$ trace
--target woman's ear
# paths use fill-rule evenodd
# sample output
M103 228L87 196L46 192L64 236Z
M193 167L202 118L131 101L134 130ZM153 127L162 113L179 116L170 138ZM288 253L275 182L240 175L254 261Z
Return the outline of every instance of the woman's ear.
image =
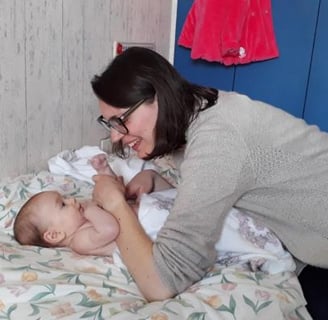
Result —
M43 239L48 243L54 245L58 244L63 240L65 239L66 235L66 233L61 231L57 231L52 229L47 229L43 234Z

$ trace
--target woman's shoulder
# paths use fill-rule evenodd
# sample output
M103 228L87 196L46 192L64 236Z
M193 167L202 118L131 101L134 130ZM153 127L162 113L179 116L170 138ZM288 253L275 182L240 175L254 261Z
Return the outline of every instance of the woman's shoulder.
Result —
M264 124L270 127L272 124L277 125L286 122L292 122L298 119L279 108L269 104L269 103L262 101L253 99L247 95L232 91L219 91L217 103L211 107L199 113L198 121L194 121L196 126L204 126L205 124L210 125L210 123L233 129L234 128L245 134L249 131L252 132L258 128L263 128Z
M245 116L251 112L249 105L252 104L252 100L248 97L235 92L219 91L218 98L216 104L200 112L191 125L189 129L189 134L193 134L199 130L203 130L210 131L220 128L225 128L228 130L229 127L233 128L234 124L239 121L244 121Z
M231 117L229 115L234 117L236 112L239 114L245 112L249 112L249 107L254 106L256 102L247 96L233 91L218 91L218 98L216 104L204 110L199 113L199 118L213 118L220 117L227 120Z

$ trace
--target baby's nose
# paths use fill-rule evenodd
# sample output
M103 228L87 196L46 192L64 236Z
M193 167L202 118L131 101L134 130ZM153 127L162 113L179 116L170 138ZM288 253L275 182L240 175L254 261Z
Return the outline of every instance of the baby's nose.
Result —
M67 199L68 203L68 204L73 205L77 204L76 203L76 199L74 198L69 198Z

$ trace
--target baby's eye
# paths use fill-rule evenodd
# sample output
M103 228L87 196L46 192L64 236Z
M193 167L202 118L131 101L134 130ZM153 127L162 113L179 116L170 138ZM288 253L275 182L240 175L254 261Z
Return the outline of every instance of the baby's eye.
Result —
M63 200L62 202L62 207L65 207L66 205L66 204Z

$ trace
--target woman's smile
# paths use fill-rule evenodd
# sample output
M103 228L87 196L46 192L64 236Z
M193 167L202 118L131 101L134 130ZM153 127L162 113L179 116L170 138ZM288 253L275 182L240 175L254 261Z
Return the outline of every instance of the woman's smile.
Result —
M155 144L154 133L158 112L158 108L157 101L155 100L151 103L145 102L142 104L125 119L124 124L129 131L125 134L115 131L115 128L111 128L111 132L110 136L113 144L121 140L123 146L127 146L138 153L138 157L143 158L147 157L153 150ZM100 100L99 103L100 111L103 117L107 120L113 117L119 117L128 110L125 108L116 108Z
M139 145L140 147L141 139L137 139L133 141L129 143L128 142L128 146L134 150L134 151L138 151Z

